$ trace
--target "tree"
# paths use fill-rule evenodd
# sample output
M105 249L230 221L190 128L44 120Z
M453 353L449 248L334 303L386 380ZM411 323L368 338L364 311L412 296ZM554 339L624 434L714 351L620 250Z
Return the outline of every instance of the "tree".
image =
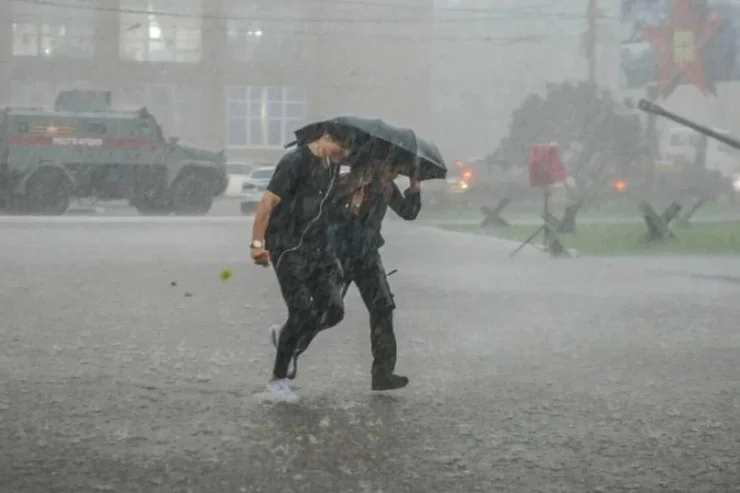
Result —
M604 189L610 179L628 176L639 157L642 138L642 131L639 117L620 111L610 92L600 90L595 85L585 82L574 84L566 82L561 84L547 84L545 98L535 94L528 96L512 114L508 133L490 159L513 166L526 166L532 144L555 141L559 144L564 159L575 182L575 190L569 189L582 198L588 198Z

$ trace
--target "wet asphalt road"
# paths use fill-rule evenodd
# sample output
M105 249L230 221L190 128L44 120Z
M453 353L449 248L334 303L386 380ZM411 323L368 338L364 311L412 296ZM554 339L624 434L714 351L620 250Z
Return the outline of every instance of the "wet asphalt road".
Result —
M740 262L737 258L551 259L531 250L509 259L512 243L392 222L386 226L385 266L400 269L391 279L398 303L399 371L412 379L409 388L392 394L371 394L368 318L354 289L348 296L346 321L320 336L301 362L299 404L269 403L261 395L273 355L265 329L285 315L272 273L245 262L251 223L245 218L69 218L50 219L0 218L0 492L343 492L740 492L740 304ZM224 267L233 270L232 280L223 283L218 276Z

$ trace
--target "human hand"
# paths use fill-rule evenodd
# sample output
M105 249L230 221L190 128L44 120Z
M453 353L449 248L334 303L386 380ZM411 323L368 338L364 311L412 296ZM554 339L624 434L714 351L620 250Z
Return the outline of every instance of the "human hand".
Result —
M251 248L250 253L251 257L255 264L260 266L267 267L270 265L270 254L266 249L262 248Z
M418 180L414 178L410 178L410 182L409 191L413 193L418 193L421 189L421 182Z

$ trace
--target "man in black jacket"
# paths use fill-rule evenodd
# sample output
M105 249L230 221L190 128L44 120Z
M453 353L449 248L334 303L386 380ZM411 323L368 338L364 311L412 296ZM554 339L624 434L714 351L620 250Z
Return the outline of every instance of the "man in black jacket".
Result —
M327 125L310 141L285 154L278 164L255 215L252 234L251 255L256 264L266 266L273 265L288 312L288 319L276 344L277 348L272 380L268 384L268 390L287 401L297 398L289 386L288 369L300 335L316 326L322 319L329 327L341 321L344 313L339 284L340 273L334 260L327 251L325 220L326 205L338 182L340 162L348 156L352 143L352 136L339 127Z
M379 251L385 242L381 234L381 225L389 207L405 220L414 220L420 212L421 204L419 183L411 179L411 185L403 194L393 181L398 175L398 168L391 158L384 163L372 160L352 170L344 179L331 203L328 217L329 225L328 229L331 254L341 262L344 282L349 283L354 282L358 289L370 315L371 341L373 360L371 372L372 378L371 388L377 391L398 389L408 385L408 378L394 373L397 356L397 346L393 324L393 312L395 305ZM331 326L331 321L325 321L313 330L304 333L298 343L293 361L295 365L300 354L305 351L318 332ZM280 326L273 326L271 330L273 343L277 343L282 332Z

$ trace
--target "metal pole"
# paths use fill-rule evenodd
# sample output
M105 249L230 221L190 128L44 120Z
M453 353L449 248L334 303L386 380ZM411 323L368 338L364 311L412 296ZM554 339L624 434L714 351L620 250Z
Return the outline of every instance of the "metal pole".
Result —
M550 233L550 229L548 224L548 220L550 217L549 206L549 202L551 193L551 189L549 185L546 185L543 189L543 195L544 199L543 206L543 217L544 221L543 228L543 249L549 253L551 249L551 243L552 239Z
M587 14L588 26L586 45L586 50L588 62L588 75L589 81L593 84L597 84L596 69L596 52L598 39L597 32L597 0L588 0Z
M659 139L657 128L657 116L650 112L647 117L645 132L645 141L647 146L648 164L649 164L647 176L646 191L649 196L654 196L656 189L656 170L657 162L660 156ZM657 85L648 85L646 88L646 97L650 102L657 101L660 95Z

